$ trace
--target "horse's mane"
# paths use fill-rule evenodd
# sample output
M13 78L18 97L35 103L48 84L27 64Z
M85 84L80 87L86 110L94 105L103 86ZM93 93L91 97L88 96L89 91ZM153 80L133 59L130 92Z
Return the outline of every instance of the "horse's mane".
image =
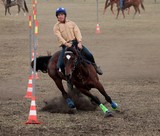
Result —
M71 52L75 55L77 55L77 53L76 49L72 47L68 47L67 49L66 47L66 51L70 51Z

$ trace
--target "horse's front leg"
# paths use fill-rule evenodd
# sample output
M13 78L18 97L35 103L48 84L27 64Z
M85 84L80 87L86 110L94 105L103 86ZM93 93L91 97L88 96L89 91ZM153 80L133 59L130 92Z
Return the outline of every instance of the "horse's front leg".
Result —
M7 7L5 7L5 17L7 13Z
M123 20L125 17L124 10L122 9Z
M119 14L120 10L121 9L117 8L117 14L116 19L118 19Z
M62 93L62 95L66 101L67 104L69 108L74 109L76 109L76 107L73 101L69 96L67 92L65 90L62 83L62 79L58 79L60 78L56 79L53 79L55 82L57 86Z
M112 117L113 116L111 112L101 103L99 99L90 93L89 90L84 89L82 88L78 88L82 93L90 98L91 98L91 100L95 102L101 109L105 114L105 117Z
M96 87L95 85L96 90L97 88L101 94L105 97L106 101L110 103L112 108L112 109L116 110L118 107L118 105L114 102L113 102L111 98L106 92L104 89L104 88L100 82L97 82Z
M114 14L113 8L114 4L111 4L111 9L113 16Z
M8 13L11 15L9 6L8 9Z
M106 11L106 10L110 5L112 3L109 2L108 4L108 0L106 0L104 9L103 14L104 15Z

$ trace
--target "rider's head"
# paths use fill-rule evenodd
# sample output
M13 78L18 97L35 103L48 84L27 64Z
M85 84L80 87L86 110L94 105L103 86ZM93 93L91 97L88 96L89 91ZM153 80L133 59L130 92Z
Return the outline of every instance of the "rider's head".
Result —
M66 22L65 21L67 14L65 8L61 7L60 7L56 9L56 16L58 19L58 21L62 22Z

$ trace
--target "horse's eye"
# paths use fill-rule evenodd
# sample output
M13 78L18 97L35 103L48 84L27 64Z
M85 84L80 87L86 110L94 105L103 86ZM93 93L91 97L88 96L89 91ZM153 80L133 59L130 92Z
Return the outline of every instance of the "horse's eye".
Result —
M75 58L76 57L72 56L71 59L74 60Z

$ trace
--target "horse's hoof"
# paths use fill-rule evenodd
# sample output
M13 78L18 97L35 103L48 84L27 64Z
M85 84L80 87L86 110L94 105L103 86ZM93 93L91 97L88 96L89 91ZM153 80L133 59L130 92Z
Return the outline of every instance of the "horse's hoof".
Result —
M75 108L71 108L68 112L68 114L76 114L77 113L77 109Z
M74 107L75 109L75 105L71 98L67 98L66 100L68 107L73 109Z
M108 117L113 117L113 114L109 111L105 113L105 118Z
M111 105L112 109L115 110L118 108L118 104L114 102L112 102Z

